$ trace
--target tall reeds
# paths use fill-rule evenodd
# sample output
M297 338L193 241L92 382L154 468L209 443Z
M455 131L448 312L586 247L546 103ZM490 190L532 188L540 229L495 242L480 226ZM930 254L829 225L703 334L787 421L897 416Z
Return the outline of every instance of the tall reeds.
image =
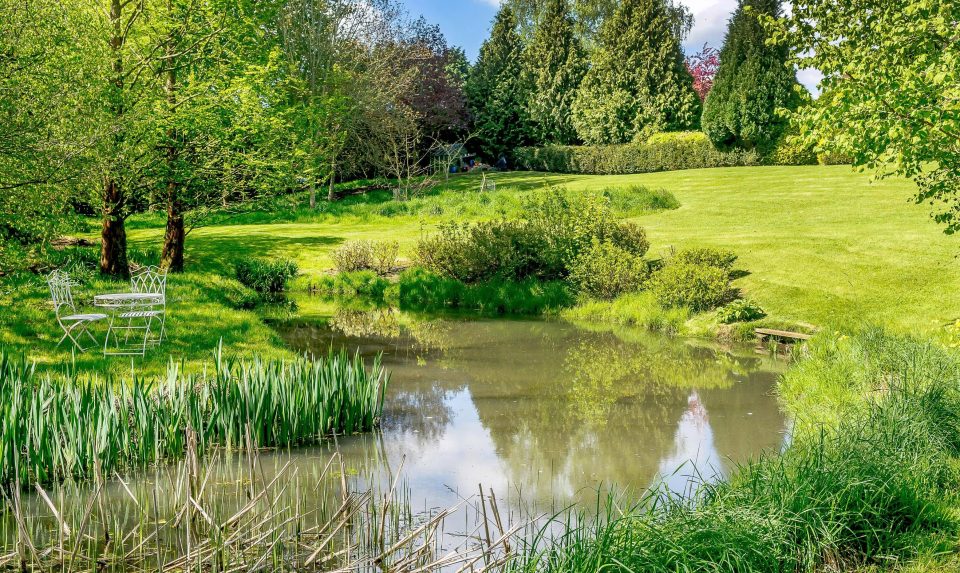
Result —
M377 425L382 412L384 391L389 377L377 358L368 370L360 357L336 351L320 359L303 358L291 361L225 360L218 351L213 368L198 375L184 375L175 363L170 365L166 376L154 380L133 376L125 381L67 372L39 375L25 357L9 354L0 348L0 483L46 483L68 478L82 479L128 467L141 467L157 461L182 457L186 447L186 428L195 430L199 452L214 447L239 448L249 439L261 447L288 446L314 441L328 434L370 431Z

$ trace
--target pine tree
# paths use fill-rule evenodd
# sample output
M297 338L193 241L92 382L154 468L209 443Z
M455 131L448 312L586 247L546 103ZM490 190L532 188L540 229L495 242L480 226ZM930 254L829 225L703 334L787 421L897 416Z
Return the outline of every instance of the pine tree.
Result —
M587 68L584 51L575 31L575 23L571 15L567 0L547 0L543 13L535 29L530 43L527 48L524 61L532 90L528 108L535 135L539 143L570 144L577 142L577 134L571 120L571 110L574 98Z
M511 151L530 142L529 123L526 111L529 90L524 78L522 62L523 43L517 29L517 22L513 12L508 6L504 6L497 14L490 37L482 45L476 65L471 69L466 88L469 106L473 116L473 135L481 155L494 162L502 155L510 155Z
M604 21L599 32L592 64L576 97L573 108L573 120L580 138L591 144L621 143L644 138L655 132L691 129L698 127L701 108L700 100L693 88L693 80L685 66L677 29L677 21L666 0L623 0L612 16Z
M775 113L778 108L796 109L801 99L795 72L786 62L789 56L786 45L768 45L766 32L761 22L761 17L768 16L776 18L781 16L781 0L741 0L730 21L725 41L720 53L720 66L711 91L705 102L702 120L703 130L717 146L759 150L763 153L770 151L785 129L787 121Z

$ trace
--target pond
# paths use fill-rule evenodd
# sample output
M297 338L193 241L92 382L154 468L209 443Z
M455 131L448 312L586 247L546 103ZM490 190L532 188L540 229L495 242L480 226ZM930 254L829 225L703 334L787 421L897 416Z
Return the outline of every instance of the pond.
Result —
M87 524L90 560L111 548L151 564L162 557L174 563L193 554L216 555L224 534L251 540L244 547L262 560L275 545L263 544L264 533L283 531L303 545L304 555L327 543L324 536L345 535L329 547L350 547L351 555L362 556L383 549L383 531L392 530L395 539L433 520L445 509L458 506L445 520L436 539L438 552L478 539L494 502L505 523L515 524L568 507L590 509L609 491L633 501L653 487L662 495L688 495L701 481L718 479L762 451L782 448L789 427L777 404L773 388L785 363L749 348L725 348L714 344L629 331L598 331L556 320L508 320L419 317L389 309L367 311L339 310L330 321L287 322L275 326L287 345L298 351L322 355L332 348L357 352L371 361L379 357L391 374L381 429L373 434L340 437L309 448L264 451L254 456L216 451L211 459L167 464L122 476L105 476L102 485L65 483L39 494L23 493L21 523L8 513L0 522L0 536L10 548L22 527L29 529L36 545L63 547L64 539L53 506L71 523ZM349 528L334 527L346 506L353 507ZM158 548L152 552L139 549L151 537ZM257 510L241 520L230 517ZM350 502L344 492L359 494ZM187 507L194 519L183 519Z
M683 496L697 480L714 480L761 451L780 448L785 438L785 421L772 390L784 363L746 348L724 350L701 343L642 333L595 332L560 321L528 320L420 320L389 309L372 311L339 311L329 324L288 324L278 328L284 340L295 350L320 354L331 348L345 348L371 358L380 355L391 375L381 432L376 438L377 463L395 471L403 460L403 475L413 500L420 500L430 507L446 507L478 491L478 483L503 498L546 506L596 502L597 492L612 486L637 493L658 485ZM371 437L344 438L338 445L349 466L370 468Z

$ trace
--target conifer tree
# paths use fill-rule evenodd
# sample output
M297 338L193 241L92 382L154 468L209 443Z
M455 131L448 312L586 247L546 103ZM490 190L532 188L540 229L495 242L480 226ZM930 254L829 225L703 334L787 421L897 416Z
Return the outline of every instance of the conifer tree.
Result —
M517 29L517 21L511 8L504 5L497 14L490 37L482 45L476 65L471 69L466 88L469 106L473 116L473 135L480 152L488 160L495 161L502 155L509 155L515 149L530 142L529 124L526 108L529 91L523 73L523 43Z
M698 128L701 109L700 100L693 88L693 80L685 66L677 28L677 20L666 0L623 0L611 17L604 21L599 32L591 66L576 97L573 107L573 122L581 139L590 144L621 143L644 138L655 132Z
M585 56L581 43L575 32L575 24L569 9L568 0L547 0L543 13L535 29L530 43L527 47L524 60L531 89L528 108L534 134L539 143L572 144L578 139L571 120L572 103L587 68Z
M786 63L790 53L785 45L771 45L767 43L768 36L761 22L765 17L777 18L781 16L781 0L741 0L730 21L725 41L720 53L720 66L711 91L705 102L702 120L703 130L717 146L759 150L762 154L770 151L785 129L787 121L775 113L778 108L796 109L801 99L794 69Z

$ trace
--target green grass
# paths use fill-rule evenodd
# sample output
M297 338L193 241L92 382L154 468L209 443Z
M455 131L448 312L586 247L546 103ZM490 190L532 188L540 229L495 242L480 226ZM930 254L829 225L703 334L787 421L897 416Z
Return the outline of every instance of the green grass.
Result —
M237 362L227 361L220 354L202 375L186 375L172 363L166 375L155 379L132 376L123 380L101 379L86 373L39 374L24 356L12 356L0 347L0 484L47 482L70 478L88 478L130 468L142 468L154 462L182 457L187 449L187 427L195 431L197 452L216 446L229 448L287 446L311 442L331 433L352 433L372 430L382 416L383 396L388 377L377 360L368 368L357 354L352 358L342 351L317 360L267 361L255 357Z
M623 213L645 227L653 245L650 256L660 256L682 246L710 246L728 248L740 255L738 266L750 272L734 284L766 310L772 320L788 324L850 326L866 320L904 331L931 332L960 316L960 242L945 235L929 218L926 208L909 202L915 186L902 178L873 181L869 175L857 173L847 166L803 166L706 169L626 176L587 176L522 173L493 174L498 190L492 194L478 195L479 178L464 175L405 205L392 203L386 193L351 197L318 214L302 208L239 216L229 224L199 228L188 238L188 265L205 271L228 272L237 253L293 258L308 276L331 270L330 252L346 240L389 239L401 242L401 257L410 257L417 239L445 220L486 218L515 210L523 196L546 185L562 186L575 191L626 190L613 194L625 207ZM675 197L680 208L663 210L660 200L631 206L628 197L638 186L665 190ZM131 231L132 242L141 246L156 245L161 234L158 228Z

